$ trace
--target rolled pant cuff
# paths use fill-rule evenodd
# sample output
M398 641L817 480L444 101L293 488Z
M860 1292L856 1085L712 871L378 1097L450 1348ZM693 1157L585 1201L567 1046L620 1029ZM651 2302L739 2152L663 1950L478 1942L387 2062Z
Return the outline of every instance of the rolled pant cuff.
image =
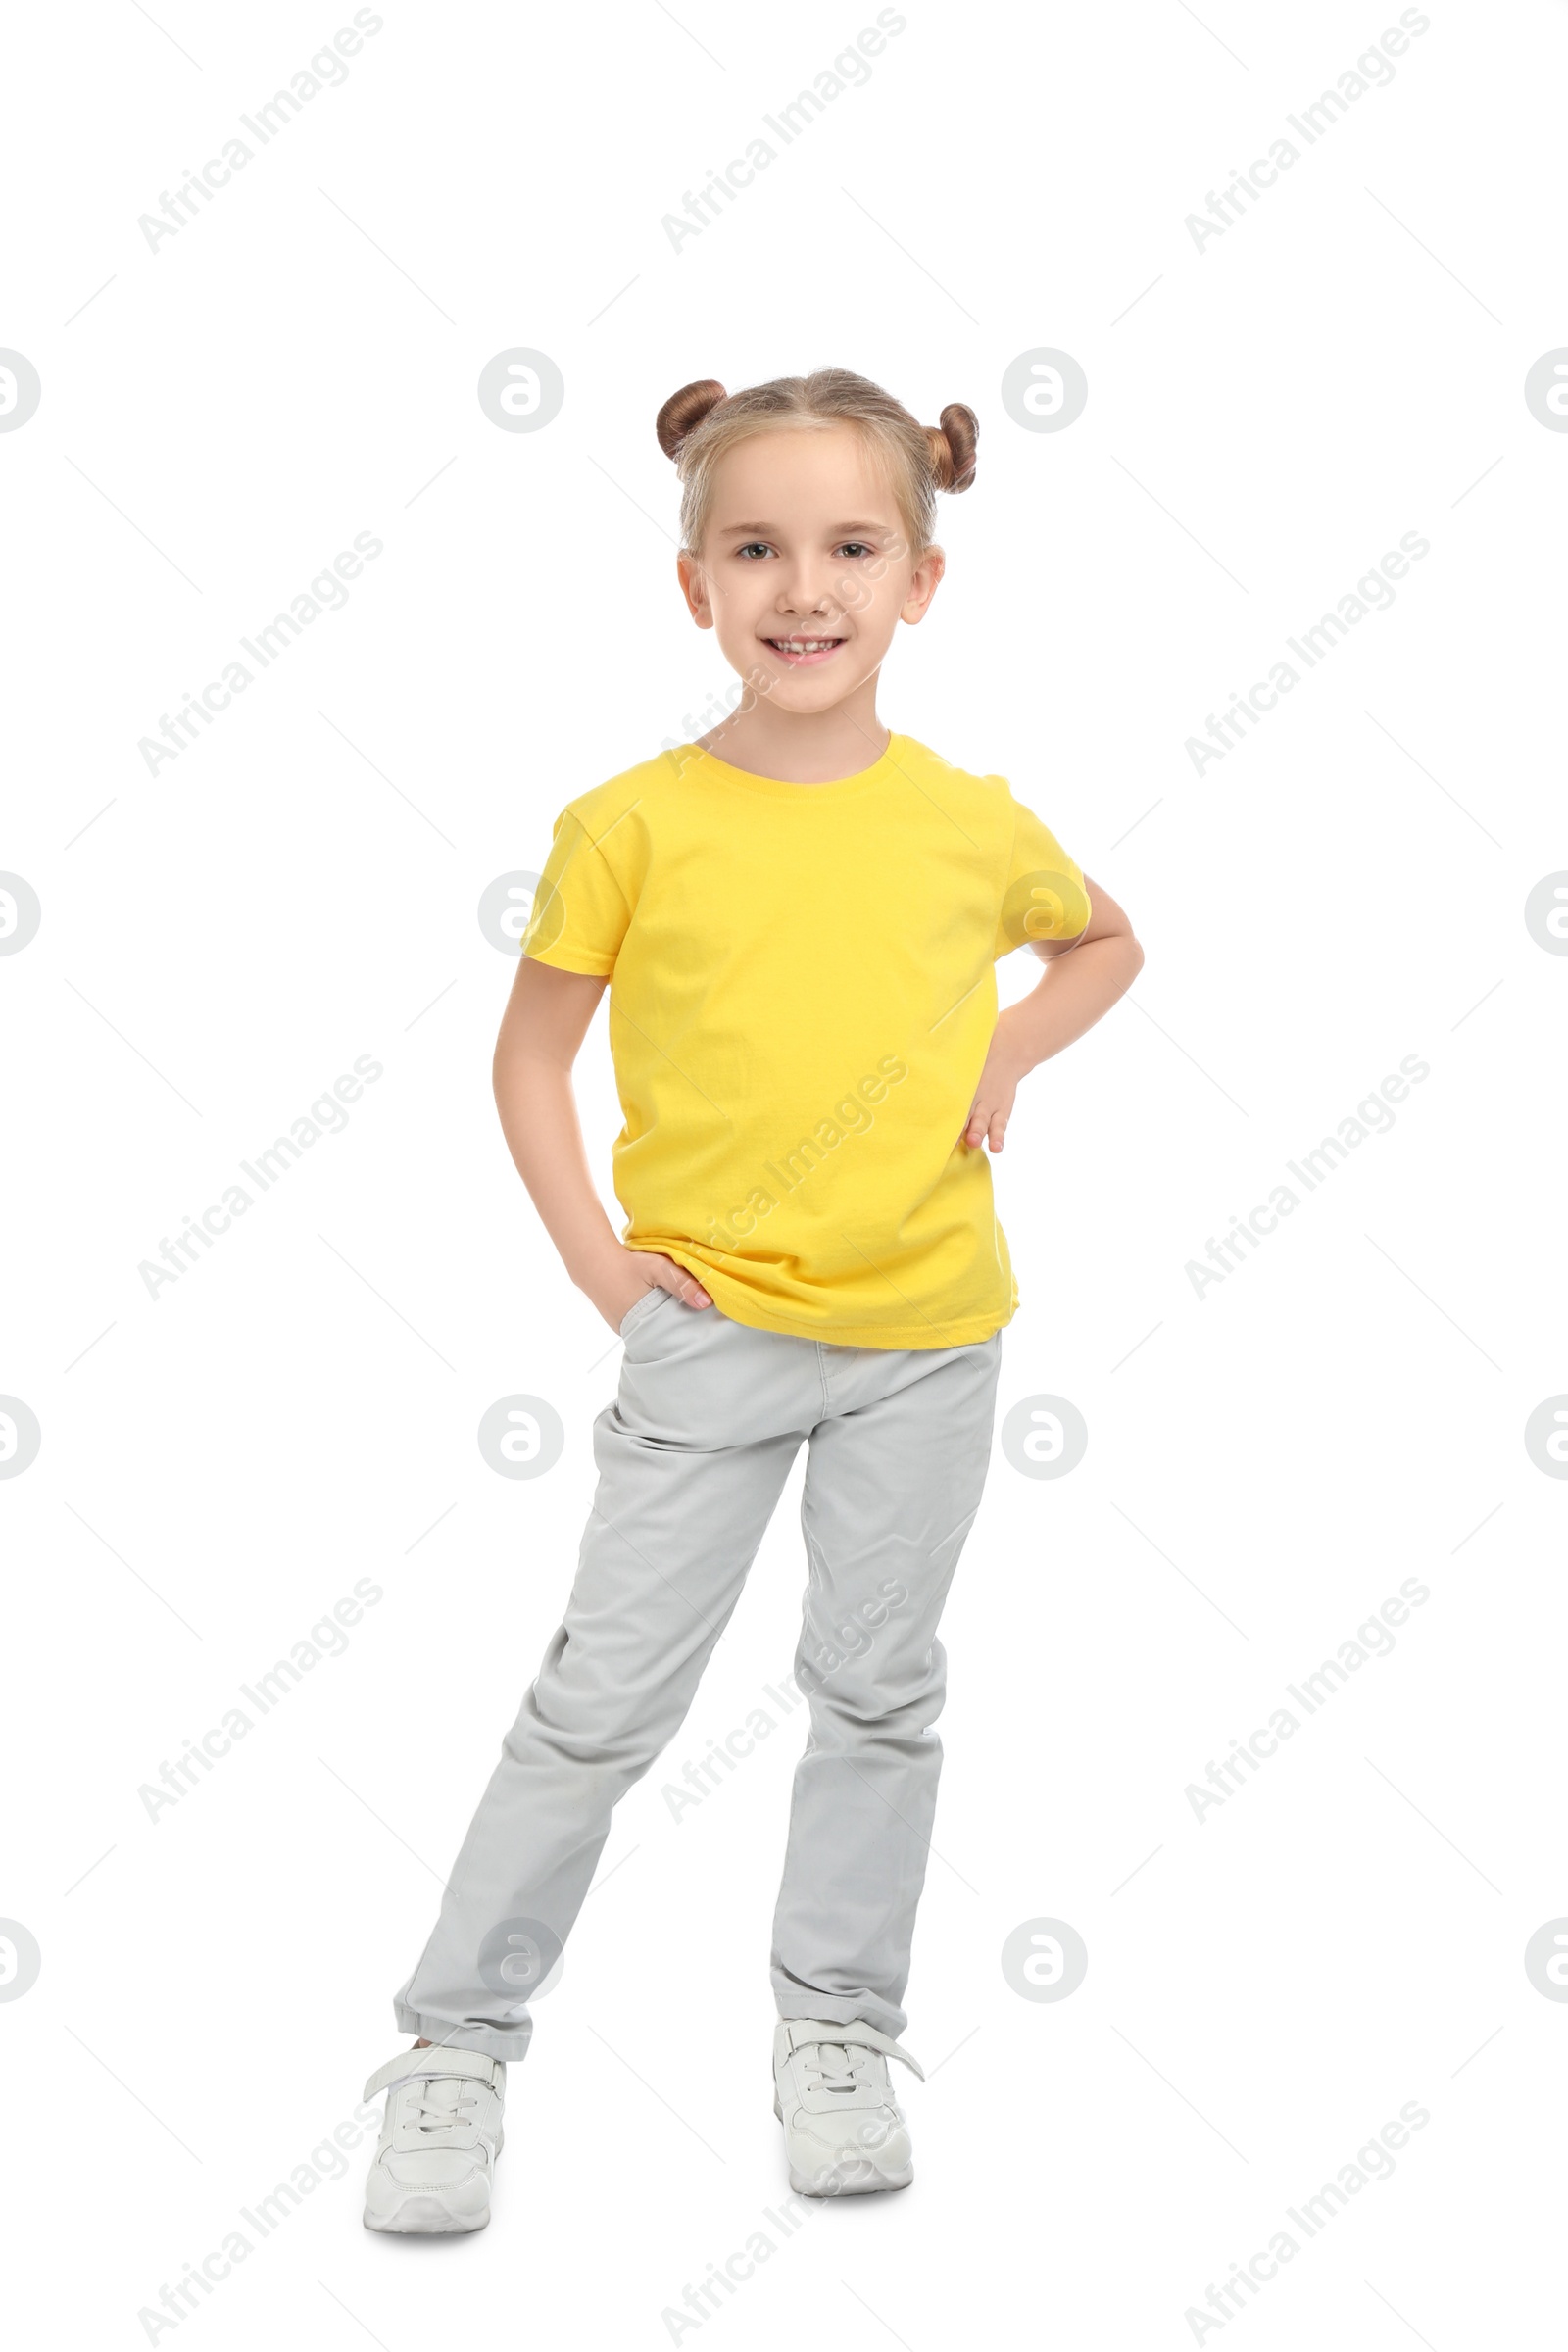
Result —
M455 2027L443 2020L426 2017L399 2001L394 2001L394 2015L399 2030L428 2040L437 2047L470 2050L510 2063L520 2061L525 2056L531 2035L531 2025L518 2034L482 2026Z
M862 2021L898 2040L907 2024L905 2013L873 1998L798 1992L777 2000L778 2015L781 2022L810 2020L845 2025Z

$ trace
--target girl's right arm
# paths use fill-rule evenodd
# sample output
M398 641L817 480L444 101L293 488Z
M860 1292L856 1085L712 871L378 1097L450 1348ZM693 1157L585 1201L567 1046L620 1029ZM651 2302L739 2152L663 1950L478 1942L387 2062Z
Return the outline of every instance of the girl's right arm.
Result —
M497 1035L493 1068L494 1090L506 1141L522 1180L570 1278L614 1329L651 1282L671 1290L691 1306L708 1306L710 1298L685 1269L660 1253L629 1250L616 1238L592 1181L571 1085L571 1069L607 980L560 969L523 956Z

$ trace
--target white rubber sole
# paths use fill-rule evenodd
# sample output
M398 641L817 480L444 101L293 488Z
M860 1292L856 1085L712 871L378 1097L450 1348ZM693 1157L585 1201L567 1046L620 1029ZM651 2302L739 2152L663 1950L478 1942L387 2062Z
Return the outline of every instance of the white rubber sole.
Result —
M797 2194L823 2197L885 2192L907 2187L913 2180L912 2163L900 2173L887 2173L865 2158L854 2158L824 2169L817 2177L808 2178L799 2174L792 2163L787 2166L790 2188ZM774 2114L783 2123L781 2103L775 2094Z
M362 2217L365 2227L375 2232L397 2234L450 2234L474 2232L487 2227L491 2218L488 2174L483 2210L468 2215L453 2209L443 2197L432 2191L409 2190L387 2214L374 2215L368 2198ZM498 2159L506 2140L499 2130L492 2162Z
M788 2169L789 2185L797 2194L828 2197L893 2191L912 2184L913 2173L912 2165L901 2175L886 2175L861 2159L828 2169L819 2179L809 2180L798 2174L791 2165Z
M387 2216L375 2217L367 2206L363 2216L364 2227L376 2232L402 2234L439 2234L471 2233L487 2227L491 2218L488 2204L482 2213L470 2217L456 2215L436 2197L426 2194L412 2194Z

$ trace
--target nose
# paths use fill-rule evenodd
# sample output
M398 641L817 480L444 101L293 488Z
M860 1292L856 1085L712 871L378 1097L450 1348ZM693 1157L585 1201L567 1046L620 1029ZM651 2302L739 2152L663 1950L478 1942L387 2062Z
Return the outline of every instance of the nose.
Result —
M820 565L808 560L802 560L780 589L776 604L780 612L795 617L836 618L839 606L829 577Z

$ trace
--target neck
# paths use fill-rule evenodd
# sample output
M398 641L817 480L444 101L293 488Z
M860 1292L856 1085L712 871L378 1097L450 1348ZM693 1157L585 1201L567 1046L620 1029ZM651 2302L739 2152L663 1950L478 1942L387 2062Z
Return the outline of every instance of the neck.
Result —
M748 690L731 717L697 740L704 749L743 771L804 785L830 782L856 774L873 765L887 748L891 733L876 714L876 678L873 674L840 703L819 713L794 713Z

